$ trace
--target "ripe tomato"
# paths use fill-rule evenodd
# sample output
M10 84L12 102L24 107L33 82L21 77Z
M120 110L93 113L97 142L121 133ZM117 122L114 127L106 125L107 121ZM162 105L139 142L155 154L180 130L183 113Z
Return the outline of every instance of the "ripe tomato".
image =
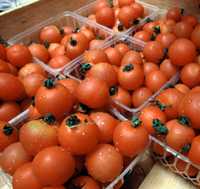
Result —
M122 43L117 43L119 44L115 45L115 49L116 49L120 52L123 57L124 55L124 54L128 52L130 50L128 46L126 44Z
M11 72L9 67L8 63L0 59L0 72L6 73L10 73Z
M142 58L140 54L141 53L139 53L135 51L131 50L129 51L125 54L124 55L121 62L121 65L128 64L140 64L140 66L143 62Z
M200 164L200 155L199 157L200 153L199 154L200 150L200 137L199 135L197 136L193 139L192 143L188 156L190 160L194 163L198 165Z
M46 63L48 62L49 58L49 53L47 49L46 49L44 45L34 43L30 45L29 48L30 51L33 57L35 57Z
M38 64L32 63L28 63L30 64L27 64L24 66L19 70L18 75L20 78L23 78L30 74L34 74L35 73L43 75L44 77L48 74L46 74L44 69Z
M154 71L150 72L147 76L146 74L145 82L146 86L153 92L155 92L159 90L167 81L167 78L163 72L159 70Z
M38 111L36 107L32 105L30 105L28 109L29 110L28 115L28 119L29 121L38 119L42 117L42 116Z
M21 108L20 107L17 103L13 102L5 102L1 104L0 107L0 119L1 121L5 121L5 122L9 121L16 116L21 112Z
M47 45L50 45L46 47L48 47L48 51L51 57L52 57L52 54L54 50L58 47L65 44L62 44L62 42L61 40L61 44L57 43L51 43ZM64 37L63 36L63 38L64 38Z
M157 25L157 23L155 22L148 22L150 23L146 23L143 27L143 30L147 32L152 35L153 33L154 35L155 28Z
M113 133L118 123L118 120L114 118L114 117L107 113L101 112L90 113L90 117L98 127L100 132L100 142L103 143L111 143L113 138Z
M141 124L140 120L136 118L132 122L130 121L124 121L118 124L114 132L113 137L113 141L115 145L119 150L122 155L129 157L134 157L140 153L144 150L148 143L149 139L148 133L145 128L141 126Z
M100 182L105 183L113 181L121 172L123 168L123 160L122 156L115 148L115 147L109 144L99 144L93 152L86 156L86 162L85 164L89 174L95 179Z
M6 60L6 51L5 47L1 44L0 45L0 59L5 60Z
M192 25L187 22L182 21L180 22L179 22L175 25L174 30L174 34L177 36L175 37L182 38L190 38L191 34L193 30L193 29Z
M185 15L181 17L181 20L188 23L193 27L194 27L198 24L198 20L197 17L196 17L193 15Z
M38 153L35 157L33 161L33 166L34 172L40 181L43 185L49 185L53 186L60 185L64 184L73 174L75 170L75 161L71 154L61 147L55 146L51 147L46 148Z
M184 116L180 117L181 118L171 120L166 123L166 126L168 130L168 132L166 136L166 141L168 145L172 148L177 151L186 152L188 152L187 145L191 144L194 137L195 137L195 133L193 129L189 127L189 121L187 117L182 117Z
M35 97L35 106L39 112L40 113L43 115L50 113L54 115L57 119L61 119L72 110L73 100L72 96L68 90L62 85L58 83L54 83L56 82L52 79L48 79L44 81L44 86L41 86L38 90Z
M200 80L200 65L197 63L188 63L190 64L186 64L182 69L180 74L180 78L183 83L184 84L191 88L197 86L199 84Z
M60 45L54 49L52 50L51 50L50 54L51 58L53 58L59 56L66 56L66 51L65 46L61 44L62 45Z
M146 60L152 62L156 63L160 63L160 62L164 56L164 49L161 43L157 41L150 41L152 42L147 42L144 48L143 53Z
M165 48L169 48L172 43L176 40L176 36L172 33L163 33L165 34L160 34L156 37L156 41L160 42L163 46Z
M200 103L199 105L200 95L200 90L192 90L186 94L182 99L180 102L179 107L179 115L182 115L188 117L191 122L191 125L192 127L197 129L200 128L200 117L198 116L200 112L200 107L199 109Z
M76 185L74 186L88 189L100 189L100 187L99 183L92 178L88 176L81 176L73 180L73 185Z
M0 73L0 87L2 90L0 92L0 99L5 101L14 100L19 100L23 98L25 94L25 92L24 87L22 83L17 77L12 75L13 74L5 73Z
M136 1L132 0L118 0L118 3L119 7L128 6L129 6Z
M61 68L66 65L66 64L70 62L70 59L64 55L61 55L57 56L51 59L48 64L50 66L53 68Z
M43 121L42 119L30 121L26 123L20 128L19 137L20 141L27 152L31 155L35 155L43 149L47 147L56 145L58 144L57 133L57 127L55 123L55 118L53 118L53 117L49 115L43 118L45 119Z
M143 121L142 122L142 123L149 133L152 134L157 132L158 134L162 134L159 132L163 130L166 131L163 125L166 121L167 120L166 117L165 113L161 111L158 107L151 105L146 107L141 111L140 117L139 115L139 120Z
M133 106L137 108L138 107L144 103L152 94L151 90L146 87L142 87L137 89L132 93L132 102Z
M191 35L191 39L198 49L199 47L200 49L200 24L198 24L193 31Z
M173 87L175 88L180 92L184 94L188 93L190 91L189 87L183 84L177 84Z
M21 143L17 142L12 144L11 144L7 147L4 150L0 157L0 164L2 169L7 173L11 175L13 175L16 170L24 164L30 161L31 161L31 156L27 154L27 153L23 147Z
M33 189L42 189L42 186L37 177L36 177L34 172L33 169L32 163L27 163L17 169L13 176L13 178L12 185L14 189L28 189L26 188Z
M167 19L172 19L177 22L181 20L181 9L176 7L172 7L174 8L170 8L168 11L166 15Z
M39 35L40 40L43 44L45 42L52 43L58 43L60 42L62 37L60 32L58 28L56 27L58 26L52 25L48 25L50 26L45 26L40 32L40 37Z
M82 81L77 88L76 93L77 98L79 101L80 102L86 105L91 108L101 108L105 106L109 101L109 90L108 86L105 81L101 80L97 78L92 77L88 77Z
M90 40L89 46L89 50L96 50L97 49L104 44L104 40L94 39L91 41Z
M164 21L160 23L160 30L162 34L166 34L173 33L175 25L176 25L176 22L175 21L171 19L166 19L168 20L164 20Z
M113 65L120 66L121 64L122 55L121 54L116 48L110 47L108 48L104 51L106 54L110 63Z
M144 14L144 9L143 5L142 5L139 3L136 2L131 5L137 18L140 17L142 17Z
M157 64L150 62L145 62L143 66L145 76L147 76L150 72L154 71L159 70L159 66Z
M169 49L169 53L168 54L170 59L172 63L178 66L182 66L191 62L193 62L196 56L196 49L194 44L189 40L184 38L179 38L181 39L176 39L172 44Z
M110 6L108 1L106 0L96 0L95 3L94 8L93 8L95 13L99 10L105 7L109 7Z
M32 62L32 56L30 50L25 46L21 44L15 44L17 45L13 45L8 48L7 49L7 58L9 62L13 65L17 67L21 67L28 63Z
M89 63L96 64L102 62L108 62L108 58L106 54L103 50L97 49L95 50L90 50L85 52L84 55L84 61Z
M31 74L30 76L30 74L23 78L22 80L23 86L24 84L25 91L28 97L32 97L36 95L37 91L42 85L44 81L46 78L42 75L35 73Z
M80 32L84 34L90 42L92 40L95 39L95 35L93 31L90 29L84 26L82 28L81 26Z
M156 98L156 102L158 106L166 115L168 119L174 119L178 117L178 107L184 95L181 92L174 88L170 88L161 92Z
M144 82L144 73L141 65L133 63L125 64L120 67L118 74L118 80L122 88L129 90L134 90L141 86Z
M160 65L160 70L164 73L167 78L168 79L169 79L177 73L178 69L174 64L173 65L169 59L165 59Z
M139 31L134 34L134 38L141 40L145 42L147 42L151 40L151 36L150 33L149 33L146 31Z
M97 10L96 15L96 19L97 23L101 24L110 28L112 28L113 27L115 23L115 19L114 10L112 8L105 6L107 7L102 7L102 8Z
M118 81L117 74L113 66L108 63L104 62L106 63L100 63L93 65L89 71L87 72L86 77L94 77L102 80L106 82L106 83L109 87L113 85L116 85Z

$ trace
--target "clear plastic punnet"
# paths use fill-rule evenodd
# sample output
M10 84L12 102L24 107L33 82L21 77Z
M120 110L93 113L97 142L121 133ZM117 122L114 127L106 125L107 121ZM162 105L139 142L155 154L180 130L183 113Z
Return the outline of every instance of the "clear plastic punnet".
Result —
M42 28L49 25L55 25L59 28L63 27L64 26L70 26L76 29L76 28L80 28L82 26L87 26L91 28L93 28L92 29L96 35L101 34L101 38L103 36L105 42L110 40L112 37L110 31L105 30L99 25L95 23L91 22L89 22L80 16L74 13L69 11L64 11L66 12L61 13L56 16L50 18L28 29L21 33L20 33L8 40L8 44L13 45L11 44L22 43L26 45L29 45L34 42L39 42L39 33ZM57 76L61 70L63 70L66 66L67 68L69 64L68 64L61 68L56 69L52 68L46 64L35 57L34 56L34 61L35 63L39 63L47 72L54 76ZM78 57L75 59L70 61L72 62L77 61Z
M109 31L113 33L122 33L129 34L136 30L138 28L143 25L150 20L154 20L157 16L159 12L159 8L155 6L144 2L139 0L136 0L136 2L140 3L144 8L144 15L146 15L142 18L139 18L137 24L134 25L128 29L124 30L121 32L112 30L112 29L105 26L101 25L104 29ZM75 11L78 14L84 17L88 17L89 15L93 13L93 8L95 4L95 1L94 1L87 5L86 5ZM94 22L92 21L88 19L90 22Z

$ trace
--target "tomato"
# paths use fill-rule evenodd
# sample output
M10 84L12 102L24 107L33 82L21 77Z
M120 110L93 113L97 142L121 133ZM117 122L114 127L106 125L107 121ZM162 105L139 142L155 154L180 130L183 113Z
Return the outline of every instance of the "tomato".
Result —
M172 63L178 66L182 66L191 62L193 62L196 56L196 51L195 46L190 40L183 38L179 38L181 39L176 39L172 44L169 49L169 53L168 54L170 59Z
M28 63L30 64L27 64L19 70L18 74L20 78L23 78L30 74L34 74L35 73L43 75L45 78L46 74L45 71L41 66L41 65L33 63Z
M164 21L160 23L160 30L162 34L166 34L173 33L175 25L176 25L176 22L175 21L171 19L166 19L168 20L164 20Z
M62 40L61 43L61 44L57 43L52 43L48 44L47 48L48 46L48 51L51 57L52 57L52 54L53 52L56 48L61 46L61 45L65 45L63 44L62 44ZM63 38L64 38L64 37L63 36Z
M124 121L118 124L114 132L113 136L113 140L115 145L119 150L122 155L130 157L134 157L136 156L144 150L148 143L149 139L148 133L145 128L141 126L141 124L140 120L136 118L137 119L135 119L131 121Z
M132 0L118 0L118 3L119 7L128 6L129 6L136 1Z
M169 59L165 59L160 65L160 70L164 73L167 78L168 79L169 79L173 76L178 72L178 68L173 64L171 62Z
M9 121L16 116L21 112L20 106L17 103L13 102L5 102L1 104L0 107L0 120L3 121Z
M53 43L58 43L60 42L62 37L60 32L58 28L56 27L58 26L52 25L48 25L50 26L45 26L40 32L40 33L39 37L41 42L44 43L44 42Z
M112 145L108 144L99 144L93 152L86 156L86 160L85 164L89 174L95 179L100 182L105 183L113 181L121 172L123 168L123 160L122 156Z
M159 70L157 70L150 72L147 76L146 74L145 82L146 86L153 92L155 92L159 90L167 81L167 77L165 76L164 72L163 72Z
M4 61L0 59L0 72L6 73L10 73L11 72L9 67L8 63L7 63Z
M189 87L183 84L177 84L173 87L175 88L179 91L184 94L188 93L190 91Z
M57 56L53 58L49 61L48 65L53 68L61 68L70 62L70 59L67 57L63 55L58 55L60 56Z
M71 111L73 103L72 101L73 101L72 95L70 93L64 86L58 83L58 84L52 79L48 79L44 81L44 86L41 86L37 91L35 98L35 106L39 112L40 113L43 115L50 113L54 115L57 119L61 119L67 114Z
M101 24L110 28L112 28L113 27L115 23L115 19L114 10L112 8L105 6L107 7L102 7L102 8L97 10L96 15L96 19L97 23Z
M167 121L165 113L161 111L158 107L152 105L145 107L141 112L140 117L139 115L139 120L143 121L142 122L142 123L149 133L152 134L156 132L159 134L163 134L159 132L163 130L162 129L165 131L167 131L163 129L166 128L162 125Z
M60 31L61 31L62 34L63 32L62 36L63 34L66 35L73 33L74 29L72 26L63 26Z
M86 76L89 77L94 77L102 80L106 82L108 86L111 86L117 84L118 81L117 74L113 66L108 63L104 62L106 63L99 63L92 66L91 69L87 72Z
M167 33L163 34L159 34L156 38L156 41L160 42L163 46L165 48L169 48L172 43L176 40L176 36L172 33Z
M172 148L177 151L186 152L188 152L187 145L189 145L191 144L194 137L195 137L195 133L193 129L189 127L189 121L187 117L180 117L180 118L168 121L166 124L166 126L168 130L168 132L166 136L166 141L168 145Z
M28 116L28 120L30 121L31 120L35 120L40 118L43 116L38 112L37 108L35 108L32 104L30 107L29 105L28 111L29 109Z
M10 71L9 72L14 75L17 76L18 74L18 69L16 67L9 63L7 63L8 66Z
M157 23L155 22L148 22L150 23L146 23L143 27L143 30L147 32L152 35L153 33L154 35L155 28L157 25Z
M150 41L152 42L147 42L144 48L143 53L146 60L152 62L156 63L160 63L160 62L164 56L164 49L161 43L157 41Z
M54 187L44 187L41 189L67 189L63 186L56 186Z
M54 186L64 184L73 174L75 170L75 161L71 154L61 147L55 146L51 147L46 148L38 153L35 157L33 161L33 166L34 172L40 181L43 185L49 185Z
M99 10L105 7L109 7L110 6L108 1L106 0L96 0L95 3L94 8L93 8L95 13Z
M199 47L200 49L200 24L198 24L193 31L191 35L191 39L198 49Z
M14 189L28 189L26 188L33 189L42 189L42 186L38 179L35 175L33 169L32 163L27 163L17 169L13 176L13 178L12 185Z
M30 45L29 48L30 51L33 57L35 57L46 63L48 62L49 58L49 53L47 49L46 49L44 45L34 43Z
M22 143L17 142L12 144L11 144L7 147L4 150L0 158L0 164L2 169L7 173L11 175L13 175L16 170L24 164L30 161L31 161L31 156L29 156L21 144Z
M188 63L190 64L186 64L182 69L180 74L180 78L183 83L184 84L191 88L197 86L199 84L200 80L200 65L197 63Z
M25 91L28 97L32 97L36 95L37 91L42 85L44 81L46 78L42 75L35 73L31 74L30 76L30 74L23 78L22 80L23 86L24 84Z
M108 62L108 58L106 54L103 50L98 49L96 50L90 50L85 52L84 55L84 61L87 61L85 62L96 64L102 62Z
M192 127L197 129L200 128L200 117L198 116L200 112L199 106L200 106L199 102L200 98L200 91L198 90L192 90L186 94L182 99L179 104L179 109L178 107L179 113L179 115L182 115L188 117L191 122L191 125Z
M43 149L47 147L56 145L58 144L57 133L57 127L55 123L55 118L53 118L53 117L49 115L44 117L44 120L41 119L37 120L30 121L26 123L20 128L19 137L20 141L27 152L31 155L35 155Z
M8 48L7 49L7 58L9 62L13 65L17 67L21 67L28 63L32 62L32 56L30 50L25 46L21 44L15 44L17 45L13 45Z
M139 87L144 83L144 73L141 65L133 63L125 64L120 67L118 75L118 80L122 88L129 90L134 90Z
M91 108L101 108L108 104L109 98L109 89L105 81L92 77L88 77L81 82L77 88L76 93L77 98L79 101L80 102L86 105Z
M194 163L198 165L200 164L200 155L199 157L200 153L199 154L200 150L200 137L199 135L197 136L193 139L192 143L188 156L190 160Z
M152 94L151 90L145 87L143 87L136 89L132 94L132 102L133 106L137 108L138 107L142 105Z
M181 38L190 38L191 34L193 30L192 24L191 26L188 22L181 21L183 22L179 22L175 25L174 30L174 35L175 33L176 37Z
M2 90L0 92L0 99L5 101L14 100L19 100L23 98L25 94L25 92L24 87L22 83L17 77L12 75L13 74L5 73L0 73L0 87Z
M150 62L145 62L143 66L145 76L149 74L150 72L154 71L159 70L159 66L157 64Z
M97 49L104 44L104 40L94 39L91 41L90 40L89 46L89 50L96 50Z
M0 59L5 60L6 60L6 51L5 47L1 44L0 45Z
M61 44L62 45L60 45L54 49L52 50L51 50L50 54L51 58L53 58L59 56L66 56L65 46Z
M73 59L77 57L82 54L85 50L89 48L89 41L85 35L83 33L79 32L80 33L75 33L71 34L69 39L65 44L65 49L67 57L70 57L68 58Z
M75 187L79 187L83 189L85 188L88 189L100 189L100 187L99 183L92 178L88 176L81 176L73 180L73 184Z
M124 55L121 62L121 65L128 64L140 64L140 66L143 62L142 58L140 54L141 53L139 53L135 51L131 50L129 51L125 54Z
M164 111L168 119L174 119L178 117L178 108L179 104L182 99L184 95L181 92L174 88L170 88L161 92L156 98L156 102L158 106L163 111Z
M103 143L108 143L112 142L113 137L113 133L118 123L118 120L114 118L114 117L107 113L101 112L90 113L90 117L98 127L100 131L100 142Z
M115 49L116 49L120 52L123 57L124 55L124 54L128 52L130 50L128 46L126 44L122 43L119 43L115 45Z
M147 42L151 40L151 36L150 33L149 33L146 31L139 31L134 34L134 38L141 40L145 42Z
M116 48L110 47L108 48L104 51L106 54L110 63L113 65L120 66L121 64L122 55L121 54Z
M80 30L80 32L84 34L87 38L90 42L91 40L95 39L95 35L93 31L90 29L84 26L82 26Z
M197 17L196 17L193 15L185 15L181 17L181 20L188 23L193 27L194 27L198 24L198 20Z
M181 9L176 7L172 7L174 8L170 8L168 11L166 15L167 19L172 19L177 22L181 20Z
M144 14L144 6L143 8L142 4L136 2L131 5L134 11L134 13L135 13L137 18L140 17L142 17Z

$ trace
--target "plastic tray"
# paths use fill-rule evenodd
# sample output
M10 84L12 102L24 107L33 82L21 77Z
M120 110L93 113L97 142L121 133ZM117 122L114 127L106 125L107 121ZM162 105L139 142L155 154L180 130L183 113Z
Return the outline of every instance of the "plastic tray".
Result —
M118 32L121 33L129 34L131 33L137 29L137 28L146 23L149 19L153 20L157 17L159 10L159 8L150 4L137 0L136 1L144 6L145 14L147 14L148 15L143 18L141 18L139 24L136 25L131 27L123 32ZM93 8L95 4L95 1L75 11L78 14L84 17L88 17L89 15L89 14L93 13ZM105 26L101 25L101 27L108 31L113 32L111 33L116 33L111 29ZM86 19L90 22L94 22L92 20Z
M109 40L112 37L110 32L106 30L104 31L101 26L94 23L89 22L78 15L72 12L67 11L62 13L48 19L28 29L21 33L20 33L8 40L8 43L11 44L22 43L28 45L33 42L39 42L39 33L42 28L48 25L52 25L53 24L59 27L59 28L63 26L71 26L75 28L83 26L88 26L94 29L95 33L101 32L101 33L105 34L105 41ZM62 68L54 69L38 59L34 57L34 62L41 64L43 68L47 70L51 75L56 76L60 73L59 72L69 65L70 64L68 64ZM71 61L71 62L75 61L79 58L77 58Z

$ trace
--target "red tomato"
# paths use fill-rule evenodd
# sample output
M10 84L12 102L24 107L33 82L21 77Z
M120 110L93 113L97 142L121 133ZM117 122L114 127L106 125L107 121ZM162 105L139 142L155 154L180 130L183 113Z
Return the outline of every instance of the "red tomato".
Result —
M191 35L191 39L198 49L199 47L200 49L200 24L198 24L193 31Z
M136 14L137 18L140 17L142 17L144 14L144 8L142 4L136 2L131 5L133 9L135 14Z
M145 62L143 66L145 76L146 76L153 71L159 70L159 68L158 64L157 64L150 62Z
M193 139L192 143L188 156L190 160L194 163L198 165L200 165L200 155L199 157L200 153L199 154L200 150L200 137L199 135L197 136Z
M6 51L5 47L1 44L0 45L0 59L5 60L6 60Z
M145 42L147 42L151 40L151 36L150 33L149 33L146 31L139 31L134 34L134 38L141 40Z
M81 176L73 180L73 185L75 185L75 187L81 187L82 189L86 188L84 189L100 189L100 187L99 183L92 178L88 176Z
M197 17L196 17L193 15L184 15L184 17L183 15L181 19L183 19L181 20L188 23L193 27L194 27L198 24L198 20Z
M8 63L0 59L0 72L6 73L10 73L11 71L9 66Z
M48 65L53 68L61 68L70 62L70 59L67 57L63 55L58 55L60 56L57 56L53 58L49 61Z
M122 55L121 54L116 48L110 47L108 48L104 51L106 54L110 63L113 65L120 66L121 64Z
M143 27L143 30L147 32L152 35L154 32L155 28L157 25L157 23L155 22L148 22L150 23L146 23Z
M95 39L95 35L93 31L90 29L84 26L82 26L80 30L80 32L84 34L87 38L90 42L91 40Z
M175 88L179 91L184 94L188 93L190 91L189 87L183 84L177 84L173 87Z
M164 73L167 78L168 79L169 79L177 73L178 71L177 67L173 64L171 62L169 59L165 59L160 65L160 70Z
M108 58L106 54L103 50L99 49L95 50L90 50L85 52L84 55L84 61L90 63L96 64L102 62L108 62Z
M192 24L191 26L188 22L181 21L183 22L179 22L175 25L174 30L174 35L175 33L176 37L181 38L190 38L191 34L193 30Z
M172 19L177 22L180 21L181 17L181 9L176 7L172 7L174 8L170 8L167 13L166 17L168 18L166 19Z
M65 46L61 44L62 45L60 45L54 49L52 50L51 50L50 54L51 58L53 58L59 56L66 56L66 51Z
M128 64L140 64L140 66L143 62L142 58L140 54L141 53L139 53L135 51L131 50L129 51L125 54L124 55L121 62L121 65Z
M128 46L126 44L122 43L117 43L119 44L115 45L115 49L116 49L120 52L122 56L130 50Z
M38 153L35 157L33 161L33 166L34 172L40 181L43 185L49 185L54 186L64 184L73 174L75 170L75 161L71 154L61 147L55 146L51 147L46 148Z
M169 48L172 43L176 40L176 36L172 33L163 33L165 34L160 34L156 37L156 41L160 42L163 46L165 48Z
M118 3L119 7L128 6L129 6L136 1L132 0L118 0Z
M106 0L96 0L95 3L94 8L93 8L95 13L99 10L105 7L109 7L110 6L108 1Z

